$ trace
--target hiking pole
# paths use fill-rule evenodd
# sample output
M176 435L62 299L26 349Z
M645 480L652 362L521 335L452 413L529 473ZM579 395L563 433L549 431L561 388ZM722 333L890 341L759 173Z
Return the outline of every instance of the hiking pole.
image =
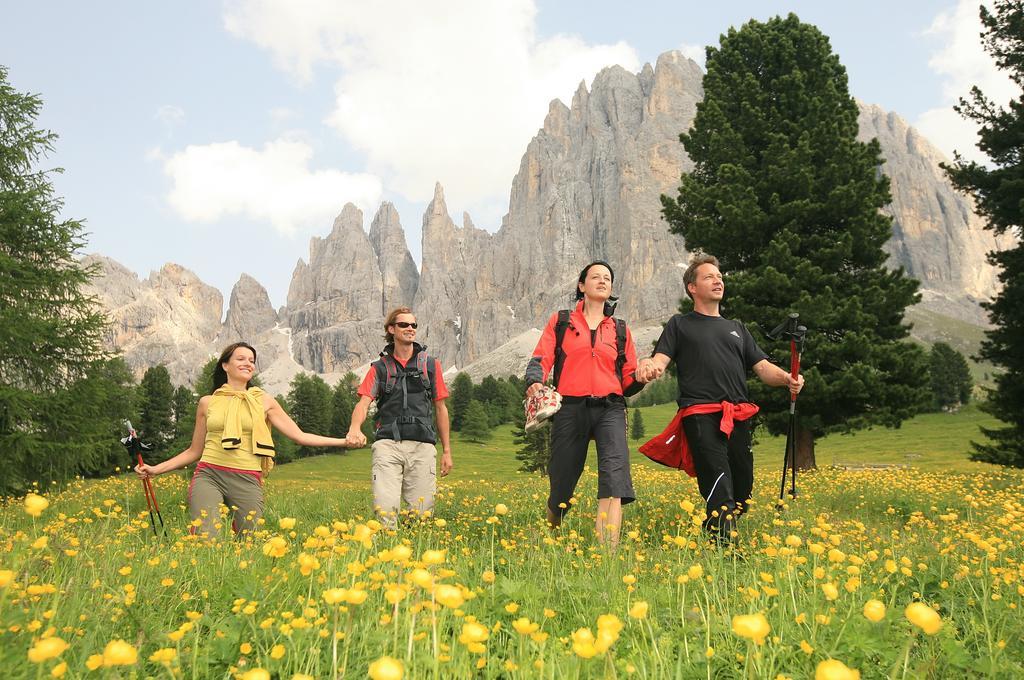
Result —
M129 454L136 458L139 466L145 463L141 452L152 450L152 445L141 442L130 421L125 420L124 424L128 431L128 436L119 440L128 449ZM158 535L154 513L159 520L161 529L164 529L164 524L152 485L152 480L146 476L141 479L154 535Z
M788 339L790 344L790 374L794 380L799 376L800 363L805 335L807 330L805 326L799 325L799 314L793 312L782 323L766 335L773 340ZM791 469L791 497L796 498L796 481L797 471L795 458L796 432L796 404L797 394L790 392L789 420L779 496L780 505L784 498L786 481L787 467Z

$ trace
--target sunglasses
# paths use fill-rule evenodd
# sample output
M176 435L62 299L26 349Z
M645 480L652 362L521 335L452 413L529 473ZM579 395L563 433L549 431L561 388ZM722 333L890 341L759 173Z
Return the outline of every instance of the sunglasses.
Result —
M403 329L408 328L417 329L419 325L415 322L395 322L395 326Z

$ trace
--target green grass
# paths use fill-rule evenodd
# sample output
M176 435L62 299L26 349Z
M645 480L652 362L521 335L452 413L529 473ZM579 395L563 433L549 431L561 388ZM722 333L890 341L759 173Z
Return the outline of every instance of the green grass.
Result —
M993 471L993 466L969 461L970 441L981 439L980 426L992 427L998 423L995 419L981 412L975 404L970 404L957 414L932 413L916 416L896 429L876 428L849 435L829 435L816 442L817 465L857 466L878 464L909 465L929 470L938 469L960 472ZM502 479L514 476L518 469L511 425L495 428L491 440L482 444L462 441L458 433L453 433L452 444L455 467L451 475L453 480ZM275 478L359 484L369 482L370 451L365 449L301 460L281 466L274 473ZM781 466L785 438L769 436L761 433L755 446L755 465L759 468L777 468ZM659 432L670 422L676 411L675 403L641 408L647 439ZM635 451L640 442L630 440L632 463L657 469L661 467Z

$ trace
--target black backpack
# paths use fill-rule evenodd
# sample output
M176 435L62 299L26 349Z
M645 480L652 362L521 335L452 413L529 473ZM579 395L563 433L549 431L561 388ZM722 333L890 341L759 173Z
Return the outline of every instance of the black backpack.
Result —
M563 341L569 322L571 310L564 309L559 311L555 327L555 358L553 368L553 384L557 387L559 380L566 355L562 348ZM623 379L623 371L626 360L626 324L624 320L619 318L613 318L616 330L616 343L617 355L615 364L617 377L621 386Z

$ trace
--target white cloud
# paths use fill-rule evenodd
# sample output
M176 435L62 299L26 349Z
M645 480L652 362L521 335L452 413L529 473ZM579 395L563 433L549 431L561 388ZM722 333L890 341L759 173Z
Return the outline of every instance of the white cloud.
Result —
M381 197L382 187L379 178L368 174L351 174L332 169L314 170L308 168L313 149L302 141L282 138L266 144L261 150L246 147L235 141L198 146L189 146L164 160L164 170L174 184L167 198L172 208L188 221L213 222L229 216L239 216L272 224L279 231L289 234L299 231L321 230L340 210L344 203L352 202L366 214L374 210Z
M336 2L332 0L281 2L273 0L231 0L225 8L226 29L267 49L278 65L307 83L317 67L327 67L335 78L335 107L326 121L354 148L365 153L370 171L384 177L389 187L411 201L429 201L435 180L444 183L449 206L484 210L497 199L507 201L509 185L528 142L542 124L550 101L557 97L568 103L581 80L589 80L603 67L618 64L634 72L640 65L635 49L626 44L592 45L575 36L558 35L539 41L535 34L536 8L531 0L449 0L443 3L403 0L375 3ZM493 229L498 224L477 218L479 225Z
M684 43L678 47L678 50L686 57L697 63L702 69L706 68L706 47L702 45Z
M181 124L185 118L185 113L184 109L176 105L161 105L154 115L155 120L168 127L172 127Z
M924 35L939 36L943 43L941 49L932 55L928 65L943 79L944 106L925 111L915 123L916 127L951 158L955 149L966 159L986 162L986 157L977 150L976 124L959 116L952 108L960 98L968 96L972 86L977 85L988 98L1003 106L1021 91L1000 71L983 47L979 37L982 28L978 15L979 4L977 0L959 0L956 7L938 14Z

